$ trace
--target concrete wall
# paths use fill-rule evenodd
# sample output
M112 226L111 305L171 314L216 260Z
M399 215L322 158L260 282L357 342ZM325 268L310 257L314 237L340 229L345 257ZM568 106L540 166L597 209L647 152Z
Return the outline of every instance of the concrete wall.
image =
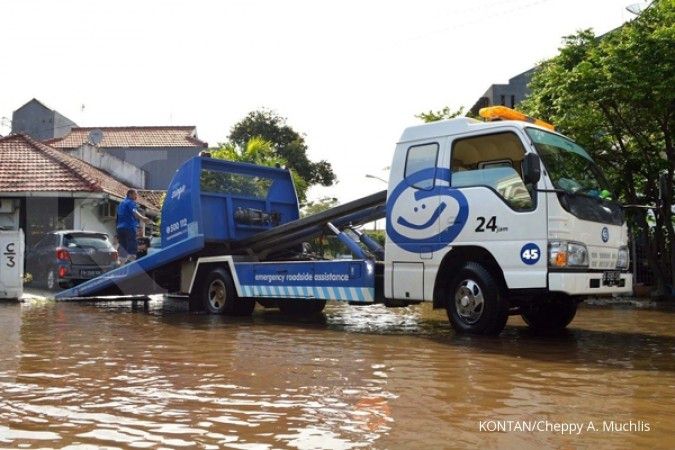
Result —
M16 133L19 132L25 133L38 140L45 140L63 136L69 132L73 126L77 126L74 122L55 111L49 109L36 100L32 100L20 108L13 112L12 121L12 132Z
M12 132L16 133L20 132L25 133L39 140L44 140L53 138L54 132L54 116L53 111L36 102L32 101L13 112L12 119Z
M501 84L493 85L493 89L491 99L493 105L504 105L512 108L522 101L530 92L527 86L531 79L534 69L531 70L518 75L510 79L508 84Z
M74 210L74 229L101 232L107 233L112 242L116 233L116 223L115 218L102 218L99 213L99 204L103 199L76 199ZM146 235L146 226L142 221L139 225L139 231L141 235Z
M135 165L118 158L108 152L99 149L90 145L86 144L78 149L68 152L72 155L110 174L115 178L132 187L144 189L146 183L146 172Z
M479 109L484 106L503 105L511 108L518 105L530 92L528 85L536 68L534 68L513 77L509 80L508 84L495 84L491 85L471 109L472 114L477 114Z
M54 112L54 129L53 138L59 138L64 136L70 132L72 128L77 126L75 122L62 115L56 111L52 111Z
M107 233L112 240L115 233L115 218L106 219L102 219L99 214L99 205L102 199L75 199L74 210L74 229L101 232Z
M184 148L172 148L168 149L164 148L155 149L141 148L128 148L124 149L114 148L108 148L102 149L110 154L122 160L130 163L142 169L146 172L145 189L158 190L166 190L176 171L184 162L193 157L198 155L202 148L192 147L186 147Z
M0 229L11 230L15 230L19 229L19 223L20 219L19 214L20 209L18 200L11 198L0 198Z

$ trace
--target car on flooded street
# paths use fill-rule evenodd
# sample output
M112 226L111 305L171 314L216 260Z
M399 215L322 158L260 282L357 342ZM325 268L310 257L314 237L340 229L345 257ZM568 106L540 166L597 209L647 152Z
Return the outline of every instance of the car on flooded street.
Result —
M85 281L93 278L118 266L118 255L107 234L99 232L76 230L62 230L48 233L29 251L26 257L26 271L32 274L34 282L50 290L71 287Z

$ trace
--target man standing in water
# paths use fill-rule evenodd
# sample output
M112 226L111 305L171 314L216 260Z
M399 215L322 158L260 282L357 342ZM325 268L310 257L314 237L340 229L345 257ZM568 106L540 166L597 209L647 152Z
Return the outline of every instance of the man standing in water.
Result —
M136 258L137 248L137 232L139 220L149 223L150 219L138 212L138 206L136 202L138 195L135 189L128 190L126 198L120 203L117 209L117 216L116 229L119 245L119 254L121 264L132 261Z

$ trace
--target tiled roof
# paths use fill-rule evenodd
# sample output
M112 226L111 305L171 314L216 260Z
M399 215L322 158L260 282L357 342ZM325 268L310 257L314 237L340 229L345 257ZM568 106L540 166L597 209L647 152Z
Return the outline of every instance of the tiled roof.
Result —
M73 156L69 155L62 151L39 142L24 134L14 134L0 139L0 192L82 192L105 193L124 199L129 188L106 173ZM151 203L143 199L139 199L141 205L156 209Z
M192 147L207 148L207 143L198 139L196 133L196 126L148 126L146 127L75 127L66 135L60 138L53 139L45 142L55 148L68 149L78 148L89 140L89 134L94 130L100 130L102 134L102 140L98 146L105 148L130 148L157 147L161 148L182 147Z
M143 199L153 206L156 210L161 210L162 205L166 192L162 190L145 190L137 189L138 196Z

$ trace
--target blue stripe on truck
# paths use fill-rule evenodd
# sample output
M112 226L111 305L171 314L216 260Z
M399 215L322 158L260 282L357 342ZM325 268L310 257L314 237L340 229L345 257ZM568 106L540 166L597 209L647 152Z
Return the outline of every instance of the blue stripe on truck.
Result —
M373 262L366 260L343 260L339 261L278 262L270 263L234 263L242 295L248 297L309 298L328 300L356 301L371 304L374 300L374 271Z

